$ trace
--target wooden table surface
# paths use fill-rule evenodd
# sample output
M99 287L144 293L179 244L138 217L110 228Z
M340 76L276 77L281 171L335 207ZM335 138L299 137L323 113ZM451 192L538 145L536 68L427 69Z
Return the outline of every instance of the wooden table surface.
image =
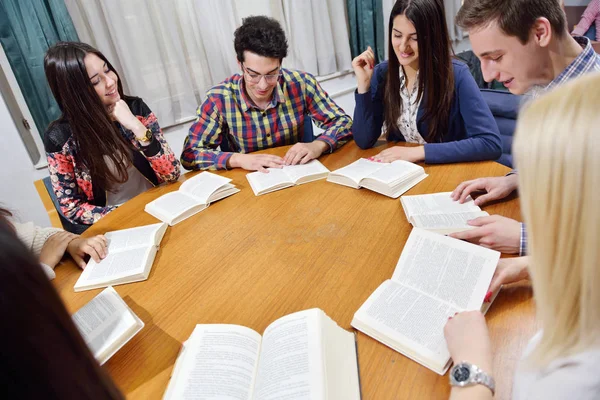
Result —
M129 399L161 399L182 342L188 338L196 324L225 323L247 326L261 333L273 320L293 312L315 307L321 308L343 328L352 330L350 323L354 313L382 282L391 277L411 228L398 201L365 189L356 190L322 180L255 197L245 177L247 171L237 170L217 172L232 179L241 192L213 204L207 209L167 230L147 281L114 287L133 310L146 324L145 328L106 363L105 367ZM363 399L445 399L449 393L448 377L436 374L364 334L358 333L358 349ZM502 290L487 315L494 349L494 374L497 384L497 399L509 399L514 368L528 340L537 328L531 289L525 284ZM418 194L451 191L463 180L505 174L509 169L494 162L423 166L429 176L406 194ZM177 189L180 183L151 189L126 203L91 227L85 236L158 222L144 211L145 204L165 193ZM71 314L92 299L100 290L75 293L73 287L80 272L71 261L57 268L55 284ZM361 157L371 157L389 145L383 144L369 150L361 150L351 141L333 154L322 157L320 161L331 170L344 166ZM487 212L520 219L518 200L514 199L484 207ZM265 151L272 154L284 155L288 146ZM181 181L196 174L188 172Z

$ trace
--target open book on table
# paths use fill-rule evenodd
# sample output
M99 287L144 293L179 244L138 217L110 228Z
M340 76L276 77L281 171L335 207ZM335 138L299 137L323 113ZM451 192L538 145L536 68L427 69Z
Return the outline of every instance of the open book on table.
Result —
M144 327L144 323L127 305L119 295L112 287L108 287L77 311L72 317L75 324L94 356L100 364L104 364L111 357Z
M278 319L267 327L262 336L253 330L242 326L221 324L212 325L197 325L189 339L185 342L174 367L164 399L208 399L217 398L258 400L267 399L360 400L360 390L355 335L341 328L320 309L310 309L291 314Z
M499 252L414 227L403 250L391 280L387 280L380 285L354 315L351 325L364 333L441 375L445 374L451 362L443 332L444 327L449 317L458 312L473 310L487 311L488 305L482 310L482 305L500 256Z
M283 168L268 168L269 173L258 172L253 172L246 175L249 183L256 196L262 195L268 193L282 189L326 178L329 171L325 166L317 160L313 160L305 164L283 166Z
M107 257L98 263L90 259L74 287L75 292L140 281L148 278L154 259L167 228L167 224L163 223L149 225L105 233L105 237L109 240Z
M211 203L241 191L232 184L230 179L208 172L203 172L183 182L178 190L164 195L149 203L145 207L145 211L160 220L167 223L172 226L186 219L207 208Z
M408 220L414 227L421 228L443 234L448 234L475 228L467 224L467 221L482 216L490 215L474 204L473 200L469 195L466 202L462 204L456 201L451 198L451 192L438 193L421 195L403 196L400 198L402 206Z
M392 198L397 198L428 176L422 167L416 164L407 161L399 160L389 163L380 163L361 158L347 166L331 172L327 179L328 181L358 189L363 187Z

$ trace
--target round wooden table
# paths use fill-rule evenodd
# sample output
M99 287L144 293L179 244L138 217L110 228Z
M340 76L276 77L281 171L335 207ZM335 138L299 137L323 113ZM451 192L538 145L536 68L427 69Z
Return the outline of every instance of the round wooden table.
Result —
M105 367L122 391L131 399L162 399L182 342L188 338L196 324L225 323L247 326L261 333L272 321L289 313L315 307L321 308L342 327L349 330L352 316L373 291L385 280L391 277L411 228L398 201L365 189L356 190L322 180L255 197L245 177L248 171L238 170L216 172L232 179L241 192L213 204L207 209L167 230L147 281L114 287L133 310L146 324L145 328L106 363ZM359 332L358 349L363 399L446 399L449 394L448 376L440 376L369 337ZM531 289L525 284L502 289L487 315L494 351L494 374L497 384L497 399L509 399L514 369L528 340L537 328ZM471 163L424 166L429 176L406 194L418 194L451 191L463 180L505 174L509 169L494 162ZM134 198L105 217L87 231L86 236L158 222L155 218L144 212L144 206L156 198L179 187L179 183L154 188ZM71 314L92 299L100 290L75 293L73 287L80 272L73 262L57 267L57 277L54 282ZM351 141L333 154L324 156L319 160L331 171L361 158L374 155L390 145L382 143L370 150L361 150ZM512 199L483 208L491 214L520 219L518 199ZM264 152L283 156L289 147L279 147ZM196 174L188 172L180 181Z

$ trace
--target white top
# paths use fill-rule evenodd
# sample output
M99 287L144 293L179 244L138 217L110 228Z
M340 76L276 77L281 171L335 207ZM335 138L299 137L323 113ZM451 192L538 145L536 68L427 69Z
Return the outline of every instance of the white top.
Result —
M409 93L406 83L406 78L402 67L399 69L400 81L400 96L402 100L402 111L397 124L400 132L408 143L412 143L425 144L426 142L419 132L417 126L417 118L418 110L420 105L421 99L417 99L418 95L419 72L417 72L412 92Z
M533 370L521 361L518 366L513 385L513 400L600 400L600 346L574 355L555 360L546 367L540 370ZM523 359L530 354L541 339L542 333L538 332L530 341L524 353Z
M128 180L106 192L106 206L119 206L141 193L153 187L153 184L129 162L127 169ZM115 171L114 163L107 157L105 157L105 161L109 169L113 172Z
M49 237L56 233L64 231L61 229L51 227L49 228L44 228L34 225L32 221L24 224L12 221L14 227L18 237L28 249L34 253L36 257L39 257L42 249ZM56 276L52 268L45 264L39 263L49 279L54 279Z

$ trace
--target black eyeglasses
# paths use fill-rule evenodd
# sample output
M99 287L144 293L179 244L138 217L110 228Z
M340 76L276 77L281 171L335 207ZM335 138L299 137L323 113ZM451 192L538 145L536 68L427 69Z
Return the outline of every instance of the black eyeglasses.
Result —
M242 67L246 75L249 82L254 83L259 83L263 77L264 77L267 83L271 84L276 83L281 75L281 73L273 74L264 74L266 75L259 74L249 70L242 64Z

